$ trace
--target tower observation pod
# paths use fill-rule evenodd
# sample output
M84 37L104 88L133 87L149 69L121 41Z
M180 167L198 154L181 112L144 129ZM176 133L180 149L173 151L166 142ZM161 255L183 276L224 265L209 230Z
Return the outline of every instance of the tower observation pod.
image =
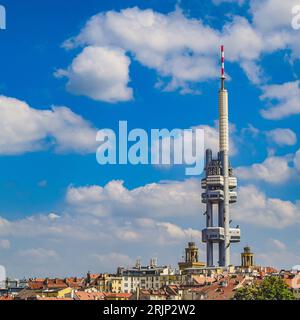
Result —
M240 242L240 228L230 228L230 204L237 202L237 193L234 191L237 186L237 179L233 175L233 171L229 163L229 131L228 108L228 93L225 87L225 71L224 67L225 63L224 46L221 46L221 87L218 94L219 106L219 151L216 159L213 159L212 151L210 149L206 150L205 173L205 177L202 181L202 187L205 191L202 194L202 202L206 204L206 227L202 232L202 240L207 246L207 266L210 267L214 266L214 244L218 245L219 250L218 254L219 258L218 265L222 267L228 267L231 265L230 260L230 249L231 243ZM215 215L217 223L214 225Z

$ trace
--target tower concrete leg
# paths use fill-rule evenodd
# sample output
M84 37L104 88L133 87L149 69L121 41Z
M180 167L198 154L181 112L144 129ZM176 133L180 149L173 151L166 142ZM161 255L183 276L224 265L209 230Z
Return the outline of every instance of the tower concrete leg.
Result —
M211 242L207 242L207 266L209 267L213 266L213 243ZM207 205L207 226L208 228L213 226L213 207L212 203L208 202Z

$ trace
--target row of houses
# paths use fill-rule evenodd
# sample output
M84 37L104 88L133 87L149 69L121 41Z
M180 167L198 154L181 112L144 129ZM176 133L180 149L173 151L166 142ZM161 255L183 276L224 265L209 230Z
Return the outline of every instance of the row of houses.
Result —
M20 291L13 294L7 294L2 296L2 300L12 299L21 300L229 300L233 298L235 292L238 288L262 281L265 276L275 275L281 277L285 280L286 284L292 289L295 284L295 277L298 275L285 271L277 273L264 273L260 275L232 273L215 273L210 276L204 275L178 275L174 278L167 278L163 274L162 283L167 279L172 283L162 285L158 288L149 281L145 281L143 285L137 287L130 292L111 292L111 281L115 281L115 278L121 276L104 274L92 274L88 273L87 277L81 278L51 279L29 279L27 286ZM139 278L137 274L133 277L129 274L126 274L127 279ZM299 289L295 289L294 293L297 294ZM142 276L139 281L142 285ZM300 288L300 280L297 279L299 286ZM154 276L160 278L160 276Z
M185 261L179 263L179 271L167 266L158 266L156 260L152 259L148 266L142 266L141 261L137 260L136 265L130 268L118 267L116 274L95 274L88 272L85 277L54 278L37 278L26 280L11 280L7 279L5 288L0 289L0 298L5 299L36 300L151 300L228 300L232 298L239 287L250 285L254 282L258 282L271 275L281 277L294 293L296 297L300 297L300 268L292 271L278 271L273 268L253 266L253 261L237 267L224 268L220 267L207 267L202 263L198 261L197 247L191 242L186 250ZM249 250L245 253L249 254Z

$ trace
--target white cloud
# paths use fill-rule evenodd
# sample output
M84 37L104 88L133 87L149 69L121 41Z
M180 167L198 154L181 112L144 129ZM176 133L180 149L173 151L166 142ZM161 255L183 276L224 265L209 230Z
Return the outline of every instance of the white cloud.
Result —
M140 234L139 233L132 230L128 230L130 231L125 231L118 235L118 237L120 240L131 241L136 241L140 238Z
M234 219L247 223L251 223L251 224L269 228L280 229L300 223L300 212L299 203L294 203L290 201L286 201L276 198L268 198L263 192L253 185L247 185L239 188L238 198L238 202L232 209Z
M294 266L300 263L300 256L291 251L290 247L286 244L278 239L271 238L266 241L266 245L264 247L264 252L260 248L261 251L256 254L256 261L261 265L266 266L270 266L284 268L290 270Z
M254 61L260 58L261 53L265 50L265 46L262 35L255 30L247 19L243 17L238 16L234 16L232 21L224 26L223 33L221 41L230 49L226 51L226 59L232 62L237 62Z
M300 256L290 251L269 251L267 252L260 252L256 254L256 260L258 264L264 266L268 266L280 268L284 268L287 270L289 270L294 266L300 263Z
M12 98L0 96L0 154L5 155L11 155L48 149L53 146L57 152L70 152L87 153L94 152L97 146L96 141L96 136L97 130L91 126L91 124L78 115L74 113L69 109L65 107L54 107L50 110L40 110L32 108L25 102Z
M299 4L299 0L252 0L250 10L253 16L253 22L256 28L262 31L267 32L272 32L285 30L287 28L291 28L291 23L292 15L291 10L295 5Z
M124 181L112 181L103 187L97 186L80 187L78 188L72 186L68 189L67 196L67 202L72 210L81 213L99 216L107 216L113 214L124 216L130 215L138 217L155 216L180 216L184 211L186 215L197 215L201 206L201 198L200 200L201 189L200 182L196 180L187 180L183 182L170 182L149 184L129 191L124 185ZM143 208L142 212L139 208Z
M171 238L176 239L181 239L179 238L185 239L189 237L194 237L198 239L201 239L201 232L190 228L186 229L183 229L176 225L171 223L161 222L163 223L157 223L157 227L158 226L164 229L164 230Z
M279 0L251 0L250 12L253 20L253 27L258 32L264 35L265 43L265 51L268 53L278 50L287 49L291 49L291 55L293 59L300 59L300 47L298 39L299 37L297 30L293 30L291 24L293 16L292 13L292 8L300 2L297 0L287 0L283 1Z
M274 248L278 250L285 250L287 248L285 244L281 241L280 240L271 238L270 240L269 238L269 244Z
M241 179L250 181L252 180L263 181L268 183L277 184L282 184L289 180L294 172L293 168L289 165L292 160L290 156L277 157L275 156L270 156L262 163L254 164L248 167L240 167L235 170L237 176Z
M291 146L296 144L297 142L297 137L295 133L295 132L290 129L286 129L278 128L277 129L271 130L266 132L267 137L272 141L279 145L280 146Z
M253 84L258 85L263 81L265 77L262 69L256 62L250 61L243 61L241 64L241 66L248 78Z
M291 27L291 22L293 17L292 10L294 6L299 4L298 0L255 0L251 1L250 12L253 18L253 27L257 32L264 36L264 49L265 53L270 53L281 50L288 50L287 54L291 56L291 61L300 59L300 51L299 32ZM281 84L277 84L262 86L263 94L260 99L268 101L269 107L260 111L263 117L270 120L276 120L300 113L299 100L300 96L299 81L294 81Z
M141 10L136 7L120 11L122 12L109 11L105 13L101 13L91 18L78 36L65 42L64 46L67 48L72 48L77 45L103 47L113 47L131 53L135 59L148 68L155 69L161 77L170 77L171 81L163 87L167 90L173 90L177 88L183 88L184 92L189 91L186 82L195 82L207 80L218 75L217 61L211 57L211 54L217 55L218 49L217 45L219 37L218 34L211 28L203 25L201 21L186 18L179 9L167 15L155 12L151 9L145 10ZM99 63L101 66L101 60L99 59Z
M93 16L77 36L68 40L64 44L64 48L71 49L77 46L104 48L111 47L130 53L132 57L146 67L156 70L160 78L159 87L166 91L174 90L179 88L181 93L192 93L191 85L217 77L219 73L219 45L226 44L226 61L239 63L251 81L259 83L263 72L257 63L262 53L285 47L285 44L280 41L273 35L267 39L245 18L235 15L230 22L225 23L224 28L220 30L214 29L207 25L201 20L187 18L180 9L167 14L162 14L149 9L144 11L136 7L119 11L110 11ZM84 81L80 78L74 91L78 93L85 82L89 83L94 76L94 70L85 69ZM94 62L100 68L103 64L99 57L94 56ZM93 94L86 94L94 99ZM100 100L108 101L99 96ZM111 77L108 72L107 77Z
M54 221L60 218L60 216L55 213L50 213L48 216L49 219L53 221Z
M83 274L89 270L95 270L95 272L115 272L118 265L130 265L139 256L147 260L161 252L158 256L164 257L163 262L176 263L180 256L181 250L192 235L197 242L201 240L201 233L191 227L183 228L174 223L165 221L158 217L154 219L142 218L118 217L116 211L114 217L96 217L92 215L72 214L65 214L54 220L45 215L34 216L18 220L7 220L0 217L0 236L14 241L15 246L19 250L6 250L5 264L10 273L16 276L32 275L37 276L62 275ZM22 256L23 264L17 263ZM59 259L62 263L56 264ZM38 242L39 246L35 247Z
M132 217L137 223L145 228L149 227L151 229L158 227L164 227L165 233L171 236L175 235L179 238L189 233L190 229L184 229L174 226L172 222L158 221L159 225L151 219L155 217L181 218L183 213L185 217L194 217L205 211L201 199L201 191L199 181L190 179L183 182L174 182L151 184L131 190L125 188L122 181L112 181L104 187L96 186L77 188L72 187L68 190L67 197L67 201L72 212L78 212L79 214L112 217ZM252 185L239 187L238 194L238 203L231 208L235 219L256 225L265 226L271 228L283 228L299 222L299 204L275 198L270 198L264 193L256 187ZM129 232L128 240L140 239L140 233L127 226L121 231L126 235L128 231L134 231L133 238Z
M111 268L112 265L117 267L121 266L126 267L131 267L133 264L133 260L128 256L120 253L114 252L110 252L112 253L104 254L93 254L92 257L94 259L99 263L99 267L101 270L105 270Z
M124 50L118 48L98 47L89 46L84 49L73 61L70 67L66 70L59 70L55 73L58 76L68 77L67 89L73 93L90 97L96 100L112 103L120 101L127 101L132 99L132 89L128 87L129 80L129 72L130 60L126 55Z
M294 164L296 168L300 171L300 148L296 153L294 159Z
M67 50L79 46L88 48L93 46L99 50L109 48L114 51L119 49L122 54L121 62L127 52L134 59L146 67L156 70L159 80L156 87L166 91L179 89L179 92L185 94L199 91L195 84L215 78L219 75L219 46L225 43L226 51L226 60L232 63L238 63L252 83L259 85L266 82L266 77L260 64L261 56L281 50L289 50L293 59L300 59L300 45L298 39L299 34L291 28L291 9L298 0L289 0L285 1L277 0L252 0L250 7L250 18L233 15L223 23L223 29L214 29L203 21L186 17L178 6L175 11L167 14L158 13L151 9L143 10L136 7L122 10L120 12L112 11L97 14L89 19L79 35L65 41L64 46ZM72 92L82 94L82 88L89 87L96 74L94 68L84 68L84 77L77 77L77 72L74 73L77 83ZM244 4L244 0L213 0L217 5L223 2ZM101 69L104 62L97 56L93 55L93 63ZM121 85L128 90L128 65L126 68L120 67L120 70L126 69L126 76ZM110 75L108 72L105 77L101 73L100 89L102 82L110 84ZM95 91L84 90L86 95L95 98ZM112 102L100 94L96 99ZM72 66L76 63L77 57L69 68L69 74L73 75ZM117 98L112 101L124 101Z
M300 97L300 81L297 81L280 84L262 86L263 93L261 97L260 96L261 100L265 101L269 104L268 108L261 110L261 113L264 118L271 120L276 120L300 113L300 103L299 105Z
M50 259L55 259L55 261L58 257L58 254L53 250L49 250L42 248L33 248L31 249L21 250L19 251L19 255L27 259L34 259L35 262L42 262L46 261Z
M11 244L9 240L4 239L0 239L0 249L5 249L5 250L9 249Z
M83 274L88 270L113 272L119 264L128 265L139 256L146 261L154 256L163 257L162 262L175 265L180 258L181 253L187 243L192 237L198 244L201 240L201 230L205 222L205 217L201 214L205 211L200 199L201 193L199 180L188 180L181 182L170 182L151 184L130 190L124 187L123 182L113 181L104 187L97 186L80 188L70 187L67 193L64 212L60 214L37 215L17 220L11 220L0 218L0 238L13 242L18 251L12 250L3 251L8 270L17 276L31 275L42 276L53 274L57 276L69 274ZM279 199L269 198L253 185L241 187L238 192L238 203L232 207L233 218L234 222L242 222L244 226L249 224L263 227L265 233L269 229L280 229L299 224L299 203ZM24 259L22 265L16 263L20 258L20 253ZM58 264L58 259L64 262Z

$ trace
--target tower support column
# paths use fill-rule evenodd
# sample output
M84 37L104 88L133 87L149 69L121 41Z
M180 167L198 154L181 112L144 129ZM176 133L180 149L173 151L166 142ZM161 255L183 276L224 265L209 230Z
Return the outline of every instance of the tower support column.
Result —
M209 241L207 243L207 266L212 267L213 265L213 242ZM207 205L207 228L212 227L213 225L213 211L212 206L213 206L211 202L208 202Z

